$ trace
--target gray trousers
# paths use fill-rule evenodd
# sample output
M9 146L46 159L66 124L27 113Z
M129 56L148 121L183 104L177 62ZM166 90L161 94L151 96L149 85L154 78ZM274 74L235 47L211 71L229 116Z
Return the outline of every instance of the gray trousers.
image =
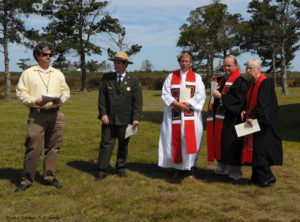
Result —
M63 140L64 130L64 115L62 112L58 111L50 113L38 112L30 111L28 118L27 125L27 134L25 144L26 148L24 160L24 167L22 175L22 184L31 184L33 183L39 158L45 148L44 156L43 175L45 180L52 181L55 177L56 168L57 164L57 155Z

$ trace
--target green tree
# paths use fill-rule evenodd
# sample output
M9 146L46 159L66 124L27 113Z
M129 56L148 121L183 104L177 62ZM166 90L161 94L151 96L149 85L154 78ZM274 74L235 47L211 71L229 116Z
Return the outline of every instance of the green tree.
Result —
M97 61L93 60L91 60L87 62L86 67L89 72L97 72L99 69L99 65L100 65Z
M99 65L99 71L102 72L110 72L112 70L112 66L105 61L102 61Z
M110 46L111 47L107 48L107 53L109 57L113 57L115 53L116 53L119 51L124 51L130 56L136 54L141 51L142 46L137 44L132 44L128 43L125 41L126 31L125 27L121 26L120 24L116 23L111 31L112 32L107 32L108 42L108 43Z
M288 95L287 74L287 69L295 56L295 52L299 49L299 43L300 36L299 32L300 26L299 15L300 5L299 1L291 0L265 0L261 1L257 0L252 0L249 4L248 11L251 15L251 19L244 24L243 39L242 48L250 50L258 54L262 58L264 66L270 66L273 74L274 82L276 85L276 77L275 72L278 67L280 69L282 94Z
M30 60L30 58L25 58L27 59L19 59L19 62L17 63L18 67L22 70L24 70L30 67L32 65L28 64L27 64Z
M52 63L53 67L60 69L62 72L69 67L70 63L70 61L66 59L64 55L60 53L59 54L58 52L57 57L53 63L53 65Z
M275 31L277 28L276 16L277 9L275 5L270 5L270 0L266 0L262 2L253 2L249 3L249 8L247 12L252 14L252 19L243 23L242 27L241 38L241 49L248 51L252 53L256 53L262 58L263 66L271 65L270 71L272 71L275 85L276 85L276 56L278 49L277 40L277 36Z
M23 35L26 30L24 23L22 20L22 16L27 16L31 13L36 13L35 8L36 4L40 2L39 0L21 0L23 1L15 0L1 0L0 3L0 43L3 47L4 60L5 74L5 99L9 100L11 99L10 92L10 83L9 60L9 56L8 49L9 43L21 43Z
M214 70L214 58L224 58L227 54L237 55L240 53L238 48L234 46L238 46L238 36L241 20L242 19L240 14L231 14L227 12L227 5L221 4L219 0L215 0L213 3L196 9L190 12L190 17L187 18L188 24L183 24L180 28L180 36L177 45L190 52L193 54L193 68L200 69L207 68L207 82L213 74ZM202 65L203 60L206 60L206 66Z
M141 69L142 71L151 72L153 68L153 64L147 59L143 61L141 67Z
M106 1L86 0L50 0L45 2L42 9L43 15L47 16L50 20L48 26L44 28L44 32L42 38L46 39L47 41L54 42L59 54L63 55L67 52L75 52L80 58L80 66L82 74L81 77L82 87L82 91L86 91L86 56L90 56L92 53L101 55L102 51L100 46L96 44L97 38L102 33L106 33L112 31L119 20L111 17L105 10L105 9L109 2Z

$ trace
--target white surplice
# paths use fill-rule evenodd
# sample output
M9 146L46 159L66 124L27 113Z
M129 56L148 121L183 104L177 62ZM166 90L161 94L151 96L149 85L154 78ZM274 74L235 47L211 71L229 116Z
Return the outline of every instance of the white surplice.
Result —
M163 120L160 133L159 143L159 147L158 151L159 155L158 165L162 167L169 168L173 168L181 170L190 170L196 163L200 150L202 140L203 132L203 127L201 110L202 110L205 100L206 96L205 91L205 87L203 83L200 75L196 74L195 89L195 93L189 102L194 110L194 121L196 138L197 150L197 154L187 154L186 151L185 137L184 128L184 124L181 124L181 135L182 157L182 163L173 163L172 135L172 110L173 106L172 103L175 99L171 93L171 85L172 73L170 73L166 79L163 86L162 91L162 98L164 105L164 111ZM180 69L181 81L181 87L184 88L186 87L186 78L187 72L182 72ZM181 118L183 121L184 112L181 112Z

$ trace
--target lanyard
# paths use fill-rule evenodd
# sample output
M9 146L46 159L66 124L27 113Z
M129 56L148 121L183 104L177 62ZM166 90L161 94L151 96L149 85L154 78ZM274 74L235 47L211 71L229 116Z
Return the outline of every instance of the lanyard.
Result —
M40 73L40 70L38 70L39 75L41 79L41 80L43 83L47 91L47 95L49 93L48 90L49 84L51 73L49 73L49 76L47 84L45 83Z

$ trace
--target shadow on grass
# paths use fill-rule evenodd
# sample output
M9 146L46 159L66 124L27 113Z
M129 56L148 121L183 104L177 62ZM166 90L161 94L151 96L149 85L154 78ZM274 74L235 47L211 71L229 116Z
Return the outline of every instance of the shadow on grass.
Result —
M149 163L129 162L127 165L127 169L131 171L137 172L146 176L146 177L158 179L162 179L170 183L176 184L180 184L184 177L180 178L173 178L173 174L175 173L175 169L166 168L162 168L153 163ZM249 180L244 178L239 181L235 181L230 179L226 176L218 175L214 174L214 170L198 168L196 170L196 179L198 179L208 183L214 183L218 182L223 183L227 183L241 185L249 185ZM72 161L67 163L67 165L73 167L73 168L83 172L86 172L93 176L96 176L97 170L97 165L94 160L89 161L78 160ZM108 169L108 174L115 174L115 169L110 165Z
M142 116L142 121L146 121L155 123L160 124L162 123L163 116L163 112L161 111L143 111Z
M20 183L21 179L22 171L23 171L22 169L4 168L0 168L0 179L6 180L4 179L10 180L11 183L17 185ZM45 184L44 183L43 177L38 171L35 176L35 181L41 184Z
M280 123L282 138L284 140L292 141L296 142L300 142L300 138L299 134L300 130L300 119L298 114L300 109L300 103L296 103L298 104L291 104L279 106L280 119Z
M74 161L68 162L67 165L78 170L89 173L94 176L96 175L97 171L97 167L96 163L95 163L92 161L90 161L76 160Z
M208 183L227 183L239 185L249 185L250 183L250 179L243 178L237 181L234 180L229 178L228 176L222 175L216 175L212 169L198 168L196 170L196 179L198 179Z
M146 176L151 178L162 179L170 183L175 183L179 184L183 178L174 179L172 177L174 173L174 169L170 169L158 167L156 164L150 163L145 163L131 162L126 165L128 169L133 171L138 172ZM223 183L227 183L241 185L249 185L249 180L244 178L238 181L235 181L227 177L228 176L216 175L214 172L214 170L198 168L196 170L196 179L198 179L208 183L214 183L218 182Z
M184 178L172 178L172 177L175 172L175 170L174 169L162 168L158 166L156 165L158 164L148 163L131 162L127 163L127 169L137 172L151 178L162 179L163 179L168 182L171 183L179 184L182 180Z
M94 160L87 161L81 160L76 160L74 161L68 162L67 165L70 166L75 169L79 170L83 172L86 172L92 175L92 176L96 176L98 167L97 164L98 163ZM113 174L115 173L115 169L110 165L109 164L108 170L108 174Z
M20 178L22 173L22 169L5 168L1 168L0 171L0 179L6 180L10 180L11 183L16 185L20 182Z
M136 163L135 163L129 162L131 163L127 163L127 169L133 171L143 174L148 177L155 178L165 179L167 181L173 183L181 183L179 182L183 179L173 179L172 176L174 172L174 170L170 169L166 169L158 167L156 164ZM93 176L96 176L97 170L97 165L94 161L90 161L76 160L77 161L72 161L67 163L67 165L72 167L80 171L89 173ZM108 173L111 174L115 174L116 172L114 168L110 165L109 164Z

